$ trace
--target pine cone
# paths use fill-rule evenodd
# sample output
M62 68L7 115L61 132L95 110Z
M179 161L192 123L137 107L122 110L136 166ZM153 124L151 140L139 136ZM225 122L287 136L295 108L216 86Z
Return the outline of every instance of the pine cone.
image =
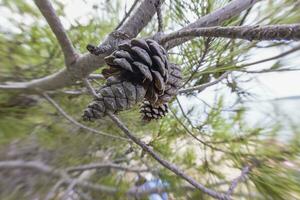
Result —
M109 66L110 67L103 70L102 73L107 80L106 84L97 91L96 91L99 97L95 98L85 111L83 116L84 120L89 120L101 118L106 115L107 112L111 112L115 113L119 111L131 108L135 104L145 99L147 101L142 107L141 111L143 114L145 120L157 119L163 116L167 113L167 104L176 94L181 84L181 70L174 64L169 63L165 49L154 40L132 39L131 41L122 44L118 46L118 49L109 56L104 59Z
M164 94L158 98L158 102L157 100L158 105L151 105L149 101L144 101L142 107L141 105L140 113L142 113L142 119L145 121L150 121L154 119L158 119L161 118L167 114L168 110L168 105L167 103L175 96L176 96L177 92L181 85L182 79L181 75L181 71L179 67L172 63L170 63L170 73L169 78L166 84L166 89Z
M166 84L168 80L169 74L169 64L166 52L164 48L155 41L150 39L145 40L141 39L132 39L130 42L124 43L118 46L118 50L117 50L111 55L105 58L106 63L110 66L108 69L104 69L102 73L103 73L104 77L108 77L118 75L129 81L134 83L143 85L147 90L145 98L153 105L158 105L157 100L158 102L159 97L163 95L166 89Z
M177 93L182 83L182 79L181 70L176 64L170 63L170 72L168 80L166 84L166 86L165 91L163 95L159 96L157 103L159 105L165 103L170 102L174 96L176 96Z
M95 98L93 102L89 104L87 110L86 108L83 115L83 119L86 120L92 121L93 119L97 119L101 118L105 116L107 112L111 112L115 113L119 111L125 110L130 108L134 105L143 100L146 93L146 89L141 85L135 84L122 79L119 77L113 76L107 79L107 83L97 91L96 91L99 97Z
M161 105L157 106L153 106L150 102L146 101L144 101L140 109L140 113L142 114L142 119L145 121L150 121L154 119L159 119L165 116L168 112L168 107L167 103L165 103Z

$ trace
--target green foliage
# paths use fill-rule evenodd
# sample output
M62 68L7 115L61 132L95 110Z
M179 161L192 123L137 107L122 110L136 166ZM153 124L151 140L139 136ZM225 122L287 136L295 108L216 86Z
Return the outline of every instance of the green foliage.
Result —
M171 112L163 119L145 124L140 119L138 105L131 110L120 113L119 116L131 131L165 159L174 163L202 184L219 191L227 190L221 183L229 183L245 165L258 161L249 176L249 180L240 184L236 191L235 199L253 199L250 194L256 194L258 199L299 199L300 195L299 163L300 147L299 121L286 123L271 110L267 114L273 116L272 120L265 123L250 124L249 113L252 109L247 102L250 97L257 102L256 96L248 91L248 84L252 77L248 75L244 78L245 70L251 70L251 66L245 68L240 66L250 62L258 49L268 50L290 44L286 42L246 42L242 40L233 40L218 38L197 38L169 51L171 61L180 64L184 75L184 88L207 83L215 80L227 71L234 71L233 75L224 80L210 94L203 91L183 95L171 104ZM93 134L71 123L40 95L0 92L0 159L11 159L8 154L11 145L15 144L20 149L31 146L31 140L38 147L39 151L32 150L32 154L43 161L59 168L98 162L104 162L125 159L121 164L138 167L148 167L155 171L152 175L170 183L170 193L177 199L210 199L200 191L182 189L184 181L160 165L133 143ZM13 81L24 81L42 77L53 73L65 66L62 53L53 33L32 1L17 1L1 0L0 11L6 9L5 24L0 24L0 82ZM124 7L125 2L116 0L99 2L85 1L85 5L92 11L87 15L72 20L64 8L71 5L72 1L51 1L67 29L67 33L78 52L85 53L87 44L97 44L114 29L125 13L120 12ZM227 21L222 25L238 25L299 23L299 2L289 0L281 1L273 1L269 0ZM193 0L185 1L167 1L163 9L165 32L177 29L225 5L229 0ZM93 98L88 95L70 95L68 91L83 91L84 85L79 80L75 85L64 88L58 91L53 91L50 95L61 107L65 112L79 122L112 135L124 136L111 120L105 118L95 122L82 122L81 117L82 111ZM88 192L94 199L124 199L124 193L133 186L140 175L146 175L104 169L96 171L90 182L115 187L120 190L114 197L98 192ZM270 65L265 66L265 70L275 71L291 68L283 58ZM7 188L5 199L21 199L27 191L21 188L12 191ZM156 31L157 24L155 16L145 29L140 33L141 37L153 35ZM39 197L44 197L53 184L51 179L50 184L35 184L34 189ZM288 130L290 137L282 142L281 135ZM91 82L95 88L99 87L104 81L99 80ZM31 160L30 156L21 154L18 159ZM37 182L47 182L43 178ZM213 101L209 96L214 93ZM44 157L38 154L50 154Z

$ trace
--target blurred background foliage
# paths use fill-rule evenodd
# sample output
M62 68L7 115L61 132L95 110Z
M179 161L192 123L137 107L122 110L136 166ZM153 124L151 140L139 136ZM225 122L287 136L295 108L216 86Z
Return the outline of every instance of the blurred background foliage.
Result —
M300 199L300 139L299 119L295 120L295 110L286 113L279 109L282 104L260 101L268 96L263 92L251 89L261 86L256 78L265 70L280 73L284 70L296 70L300 63L295 54L256 66L242 67L243 64L264 59L291 48L296 44L289 42L253 42L215 38L197 38L169 51L171 60L181 65L184 76L184 87L194 86L212 81L228 71L233 72L220 83L204 92L195 92L178 96L171 105L171 112L164 119L146 124L142 123L137 108L119 114L130 129L166 159L177 164L190 175L209 187L219 191L227 191L229 181L238 176L243 166L255 163L255 167L247 180L239 186L235 193L234 199ZM138 167L145 166L154 171L151 176L165 180L174 188L183 184L182 180L163 168L132 143L98 135L77 127L68 121L50 104L43 97L36 95L0 91L0 159L40 160L59 168L89 163L121 160L129 165ZM0 11L2 15L0 22L0 82L24 81L45 76L55 72L65 66L62 53L53 34L33 2L28 0L0 0ZM133 1L106 0L100 1L89 0L81 1L60 1L54 0L53 4L77 50L83 53L88 43L97 44L110 32L114 29L129 9ZM298 23L300 19L300 2L293 0L265 0L238 16L226 21L223 25L244 25ZM0 199L41 199L55 181L27 172L0 173ZM175 30L225 5L229 0L175 0L166 2L163 8L165 32ZM49 94L72 117L81 122L82 111L92 98L86 94L70 94L69 91L85 91L83 83L79 81L74 85ZM140 175L122 172L98 170L88 181L114 186L125 192L139 180ZM110 134L121 136L123 135L109 119L105 118L94 123L86 123L86 125ZM197 191L174 190L168 194L175 199L210 199ZM155 16L147 27L141 32L140 36L152 35L156 32L157 24ZM125 199L121 192L113 197L89 191L89 195L96 199ZM266 113L258 114L253 102L259 106L268 108ZM103 83L100 79L92 83L96 88ZM77 13L76 6L81 5L83 10ZM289 83L282 83L289 87Z

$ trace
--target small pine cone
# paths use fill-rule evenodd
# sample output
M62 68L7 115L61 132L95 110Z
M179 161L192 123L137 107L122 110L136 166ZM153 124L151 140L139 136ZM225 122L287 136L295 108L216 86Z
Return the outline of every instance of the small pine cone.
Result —
M165 103L161 105L157 106L153 106L150 102L146 101L144 101L140 109L140 113L142 114L142 118L143 120L148 122L154 119L159 119L165 116L168 112L168 105Z
M168 110L168 104L166 103L170 102L173 97L176 96L177 92L180 87L182 83L181 69L176 65L172 63L170 63L170 74L168 80L166 84L166 89L163 95L159 96L157 101L155 105L151 104L147 101L144 101L139 112L142 113L142 119L145 121L151 121L152 119L156 119L161 118L167 114ZM149 88L147 92L148 94L149 90Z
M88 105L84 112L83 117L84 120L92 121L94 119L99 119L105 116L109 111L114 113L131 108L134 105L143 100L146 93L146 89L141 85L136 85L130 82L121 79L115 76L113 76L107 79L107 83L97 91L98 97L94 99L94 101Z
M112 76L119 75L126 80L132 82L143 85L147 90L146 99L153 104L156 104L160 96L164 94L169 76L170 68L167 56L166 50L160 45L156 41L149 39L132 39L131 41L119 45L117 50L109 56L105 58L106 63L111 67L102 71L105 78Z
M168 80L166 84L166 88L164 94L160 96L159 97L157 102L159 106L160 105L171 101L174 96L176 96L176 95L178 91L181 86L182 82L182 77L181 70L176 64L170 63L170 72Z

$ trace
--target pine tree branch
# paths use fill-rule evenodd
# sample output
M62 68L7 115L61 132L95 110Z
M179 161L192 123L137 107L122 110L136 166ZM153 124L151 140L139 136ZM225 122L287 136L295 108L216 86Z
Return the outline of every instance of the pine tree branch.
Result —
M207 15L202 17L193 23L190 24L186 26L179 30L179 31L188 30L195 28L206 27L216 26L221 24L228 19L229 19L240 14L242 11L246 10L251 7L255 4L261 0L234 0L229 3L223 7ZM186 38L175 39L165 44L166 49L170 49L183 43L192 39L189 37L184 37Z
M28 169L36 171L41 173L46 174L52 177L58 178L57 182L51 189L47 195L46 199L51 199L57 194L55 194L60 187L64 185L71 185L70 189L71 188L79 187L85 189L91 190L97 192L104 193L108 195L114 195L118 193L123 192L116 188L108 186L97 184L92 183L87 181L83 181L79 179L71 178L65 169L55 169L54 167L50 166L38 161L9 160L11 161L0 161L0 169L10 170L19 169ZM143 197L155 193L160 193L165 191L169 188L166 187L158 186L153 188L144 188L134 187L125 192L126 195L131 198L139 197Z
M104 79L104 76L101 74L90 74L88 77L88 79Z
M93 97L97 98L98 96L98 95L92 85L88 79L83 79L83 83L84 83L88 91Z
M78 56L72 44L72 43L68 37L66 32L60 20L56 14L54 9L50 2L47 0L34 0L35 3L45 18L51 29L55 35L59 43L65 58L65 63L68 68L71 64L75 62Z
M56 108L59 113L69 121L73 124L77 126L90 132L115 139L123 140L128 141L128 139L123 137L117 136L102 132L84 125L80 123L67 114L50 96L46 93L43 93L43 97L51 104Z
M192 38L201 36L206 37L220 37L234 39L256 40L300 40L300 24L289 24L287 25L279 25L257 26L243 26L223 27L219 27L199 28L183 30L166 35L161 38L160 43L164 44L169 41L176 39L188 37Z
M75 63L68 69L64 68L57 72L48 76L42 78L36 79L26 82L12 82L0 85L0 89L8 91L14 91L18 90L24 92L40 93L42 91L55 90L73 84L76 80L81 80L89 76L95 70L105 65L104 58L112 52L108 51L98 56L93 55L89 53L86 53L77 58ZM159 1L165 2L162 0L143 0L139 6L134 13L134 14L129 17L124 24L119 27L117 31L127 35L131 38L136 36L149 22L156 12L156 6ZM101 44L100 46L110 45L112 48L111 50L115 49L119 43L124 40L116 37L111 33Z
M82 171L95 169L106 168L110 168L124 171L129 172L141 173L144 172L149 172L149 170L147 169L141 169L129 167L127 167L112 163L93 163L91 164L83 165L72 167L66 169L67 172L70 173L78 171Z
M64 180L62 179L56 182L56 183L50 190L46 196L44 200L50 200L54 198L59 188L64 184Z
M158 3L156 10L157 10L157 15L158 27L158 31L156 32L162 32L163 30L163 19L161 7L162 5L161 1L159 1L159 5Z
M217 199L226 200L230 199L225 195L223 194L208 188L203 185L199 183L191 177L186 174L173 164L163 159L154 151L146 144L139 139L131 133L128 129L123 123L123 122L118 119L114 114L110 113L107 113L110 117L116 124L126 135L129 138L135 143L139 146L153 158L163 166L168 169L174 173L178 176L185 180L199 190L208 195Z
M0 161L0 169L22 169L33 169L45 174L48 174L57 177L64 177L66 176L63 172L59 170L55 170L55 169L41 162L37 161L28 161L18 160L15 160L11 161Z
M191 87L182 89L179 90L178 93L179 94L187 93L195 91L202 91L208 87L209 87L218 83L228 76L228 75L230 72L231 71L226 71L228 72L223 73L220 77L215 80L214 81L203 84L196 86Z
M233 180L226 194L229 197L233 194L234 190L238 185L240 182L244 181L247 175L248 175L252 168L251 166L245 166L242 170L240 176L239 176Z
M116 30L122 26L126 20L132 13L134 9L139 1L140 0L135 0L128 12L126 12L125 16L123 18L120 22L115 29Z
M243 68L253 65L259 64L265 62L267 62L273 60L278 59L282 57L286 56L299 50L300 50L300 45L299 45L297 46L296 46L293 48L289 50L279 54L275 56L270 57L268 58L253 62L240 65L241 66L237 66L240 68Z

